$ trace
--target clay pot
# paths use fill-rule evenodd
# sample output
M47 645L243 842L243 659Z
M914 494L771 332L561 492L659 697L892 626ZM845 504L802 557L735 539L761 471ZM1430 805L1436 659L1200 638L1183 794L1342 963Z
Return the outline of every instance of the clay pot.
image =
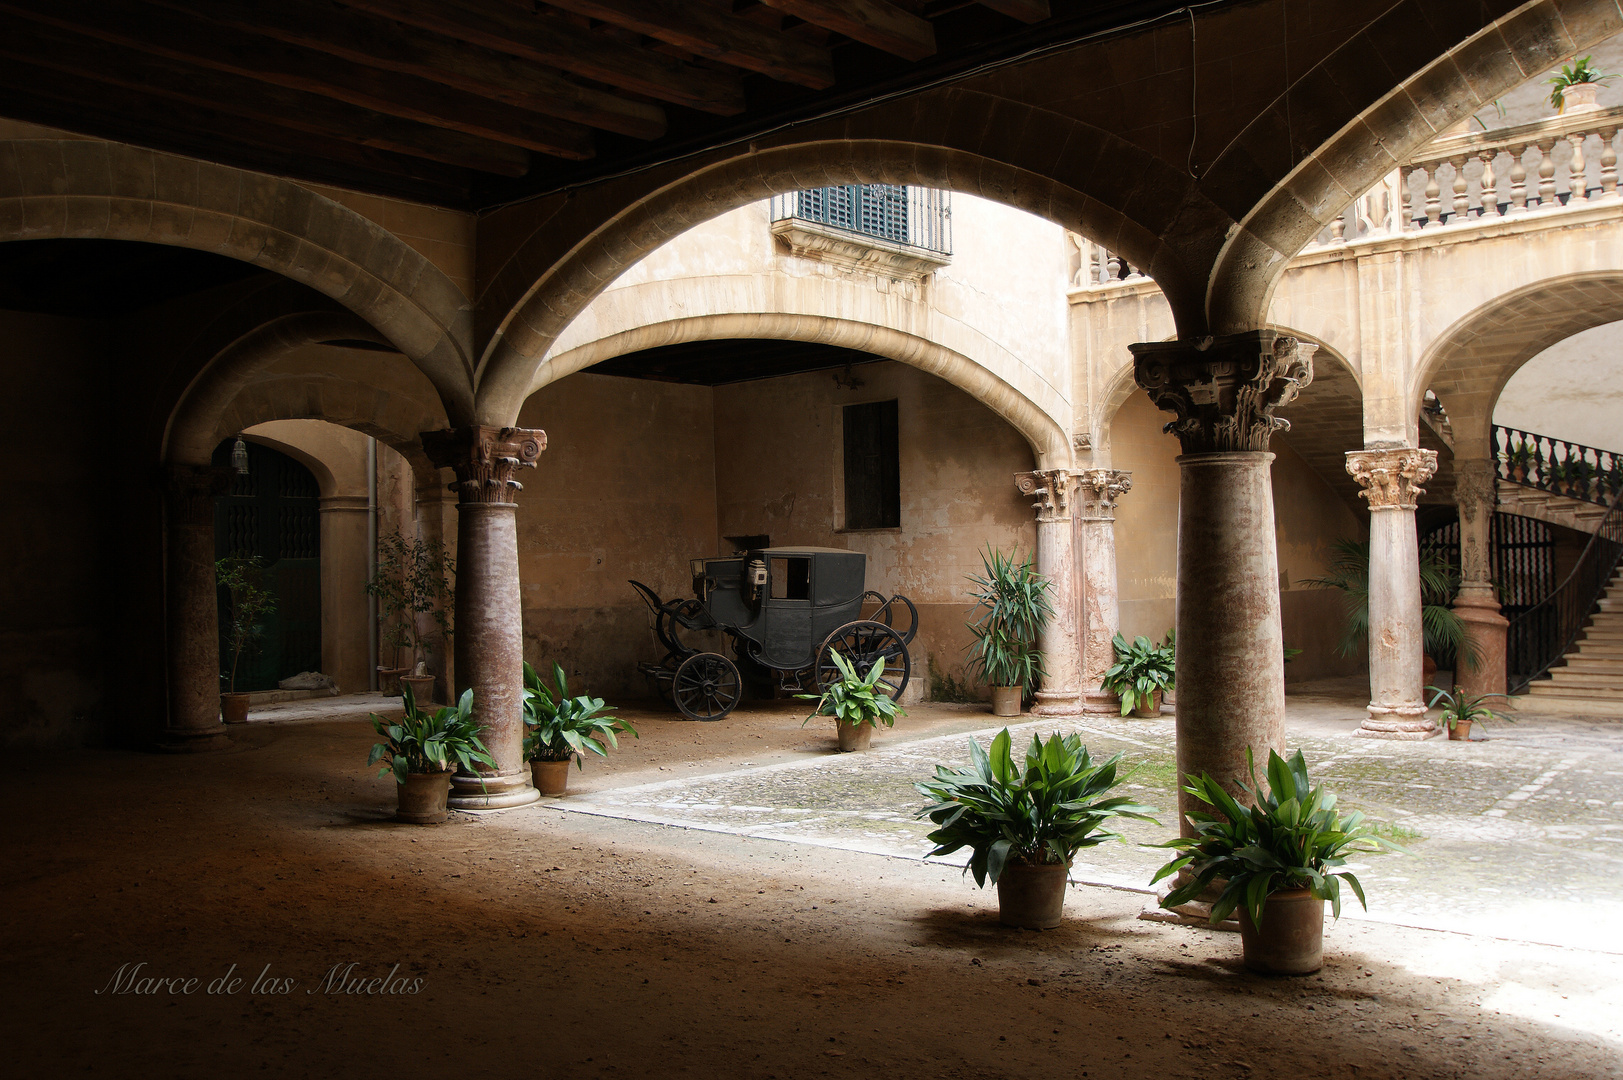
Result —
M435 691L436 677L431 675L418 676L414 675L400 675L398 681L401 685L410 687L417 705L421 708L432 705Z
M1452 741L1468 741L1473 721L1469 720L1461 720L1448 729L1448 739Z
M240 724L246 722L249 708L249 693L222 693L221 698L221 709L223 721L228 724Z
M874 725L870 724L855 724L837 723L838 746L841 753L850 752L865 751L870 748Z
M1162 691L1155 691L1147 703L1140 699L1140 704L1133 710L1132 715L1141 718L1151 718L1161 716Z
M532 778L533 785L542 796L561 796L566 793L569 770L572 762L566 759L561 761L537 760L531 762Z
M396 820L413 824L435 824L444 822L448 818L447 799L451 774L447 772L407 773L405 784L398 784L398 804Z
M1564 114L1581 110L1592 109L1598 107L1597 96L1601 84L1593 83L1579 83L1564 87L1562 91L1563 105L1560 113Z
M995 686L990 686L992 709L993 716L1020 716L1023 694L1023 688L1019 686Z
M1031 929L1045 929L1059 926L1063 916L1063 907L1069 867L1061 864L1031 864L1010 862L1006 864L997 882L999 901L999 922L1005 925Z
M1291 889L1270 893L1264 905L1262 927L1253 926L1246 905L1241 905L1239 913L1244 965L1249 970L1267 974L1304 975L1318 971L1323 967L1322 946L1324 901L1315 897L1306 889Z

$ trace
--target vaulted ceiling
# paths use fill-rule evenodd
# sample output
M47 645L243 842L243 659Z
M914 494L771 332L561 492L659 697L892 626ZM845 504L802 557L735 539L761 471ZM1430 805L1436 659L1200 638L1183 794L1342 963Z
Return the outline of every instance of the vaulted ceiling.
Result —
M494 0L0 0L0 115L255 170L468 209L481 208L762 132L970 71L982 64L1124 28L1180 6L1171 0Z

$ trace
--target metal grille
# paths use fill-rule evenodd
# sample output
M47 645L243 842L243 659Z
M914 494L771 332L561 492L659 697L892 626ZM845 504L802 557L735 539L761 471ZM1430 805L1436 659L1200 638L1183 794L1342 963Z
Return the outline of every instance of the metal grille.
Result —
M844 185L783 194L772 199L770 216L773 221L795 218L944 254L951 255L951 225L950 192L897 185Z
M1556 590L1555 539L1548 523L1518 515L1495 513L1490 525L1490 570L1505 617L1513 620L1539 605ZM1524 670L1549 648L1545 639L1556 633L1553 623L1542 633L1531 628L1518 639L1514 634L1507 644L1507 669L1513 673ZM1419 541L1422 552L1437 550L1457 572L1460 565L1460 527L1457 519L1432 529ZM1436 655L1439 666L1451 667L1456 658Z
M319 557L319 514L316 506L284 505L279 508L279 550L281 558L303 559Z

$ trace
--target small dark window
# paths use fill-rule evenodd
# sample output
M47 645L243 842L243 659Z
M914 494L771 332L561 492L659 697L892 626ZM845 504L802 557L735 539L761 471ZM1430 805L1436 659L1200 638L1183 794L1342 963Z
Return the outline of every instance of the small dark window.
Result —
M772 599L804 600L810 599L810 558L771 558L771 590L770 595Z
M730 536L724 537L735 552L741 552L764 549L770 546L770 536L766 534L747 534L736 536Z
M844 443L845 528L850 529L900 528L900 505L898 415L897 401L844 406Z

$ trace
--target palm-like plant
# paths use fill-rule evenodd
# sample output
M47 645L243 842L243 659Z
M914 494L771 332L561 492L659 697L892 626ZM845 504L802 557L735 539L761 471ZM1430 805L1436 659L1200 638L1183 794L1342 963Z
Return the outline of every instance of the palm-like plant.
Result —
M854 667L838 651L831 654L841 676L830 683L822 694L797 694L796 698L818 702L813 712L804 720L802 726L816 716L832 716L838 724L859 727L865 725L876 727L882 722L888 727L893 726L895 717L908 715L878 685L886 669L883 657L878 659L865 677L858 675Z
M1363 889L1353 872L1339 869L1351 854L1405 851L1400 846L1374 834L1359 811L1341 817L1335 813L1336 797L1321 787L1311 787L1302 753L1298 751L1287 761L1271 750L1267 770L1269 790L1263 791L1248 747L1251 785L1239 784L1255 805L1245 807L1208 774L1192 780L1183 790L1214 811L1190 811L1187 816L1196 834L1157 845L1185 852L1159 869L1152 884L1188 868L1189 878L1161 900L1162 907L1173 908L1200 897L1217 879L1227 882L1211 908L1210 922L1217 925L1244 902L1253 926L1261 927L1267 897L1277 891L1306 888L1319 900L1330 900L1335 917L1340 917L1340 882L1344 879L1367 910Z
M1549 98L1551 105L1559 111L1564 110L1566 89L1572 86L1588 83L1604 84L1608 81L1617 78L1616 74L1602 73L1591 65L1592 56L1586 56L1570 65L1563 65L1560 74L1552 77L1547 80L1553 87Z
M989 753L970 739L971 766L959 771L937 765L934 780L914 786L933 802L917 813L938 826L927 838L936 845L930 856L948 855L968 846L972 853L965 872L972 873L978 886L997 882L1009 862L1069 865L1077 850L1111 840L1125 840L1120 834L1099 828L1109 819L1120 817L1154 822L1154 808L1137 804L1125 797L1104 797L1116 783L1120 753L1096 766L1077 735L1052 734L1046 743L1034 736L1026 752L1024 771L1015 765L1011 755L1011 734L1006 727L993 739Z
M1453 654L1462 658L1471 670L1477 670L1482 660L1480 645L1467 635L1465 624L1448 605L1458 587L1456 571L1442 554L1435 550L1421 551L1418 568L1421 583L1423 648L1433 656ZM1320 588L1334 588L1343 592L1347 611L1347 624L1337 650L1344 656L1354 655L1367 640L1369 628L1369 579L1370 549L1368 541L1344 539L1335 542L1329 572L1324 576L1300 580L1299 584Z
M1468 728L1474 723L1484 724L1487 719L1504 720L1514 723L1516 718L1494 711L1484 704L1488 699L1497 697L1509 700L1507 695L1495 694L1470 695L1456 688L1454 693L1429 685L1424 689L1435 692L1427 708L1435 708L1440 701L1445 702L1440 718L1448 730L1453 731L1462 723Z
M566 677L561 665L555 663L553 669L555 687L549 687L527 661L523 666L525 684L523 705L525 722L524 753L526 761L575 761L583 770L585 753L607 757L607 747L618 747L617 734L628 733L641 738L628 721L612 715L613 707L608 707L603 699L586 696L569 697Z
M376 714L370 714L374 729L383 740L372 747L367 765L385 760L379 777L393 773L398 784L405 784L407 774L448 772L459 766L464 772L477 774L476 764L494 767L494 762L478 735L479 727L471 712L473 690L465 690L456 707L446 706L431 714L419 708L409 686L403 687L404 716L398 723L389 723Z
M975 620L967 625L973 637L968 668L993 686L1020 686L1025 693L1044 676L1043 656L1034 644L1053 616L1051 600L1052 583L1036 572L1030 557L1018 560L1015 556L988 548L982 553L983 573L967 575L974 587L970 594L977 604Z

